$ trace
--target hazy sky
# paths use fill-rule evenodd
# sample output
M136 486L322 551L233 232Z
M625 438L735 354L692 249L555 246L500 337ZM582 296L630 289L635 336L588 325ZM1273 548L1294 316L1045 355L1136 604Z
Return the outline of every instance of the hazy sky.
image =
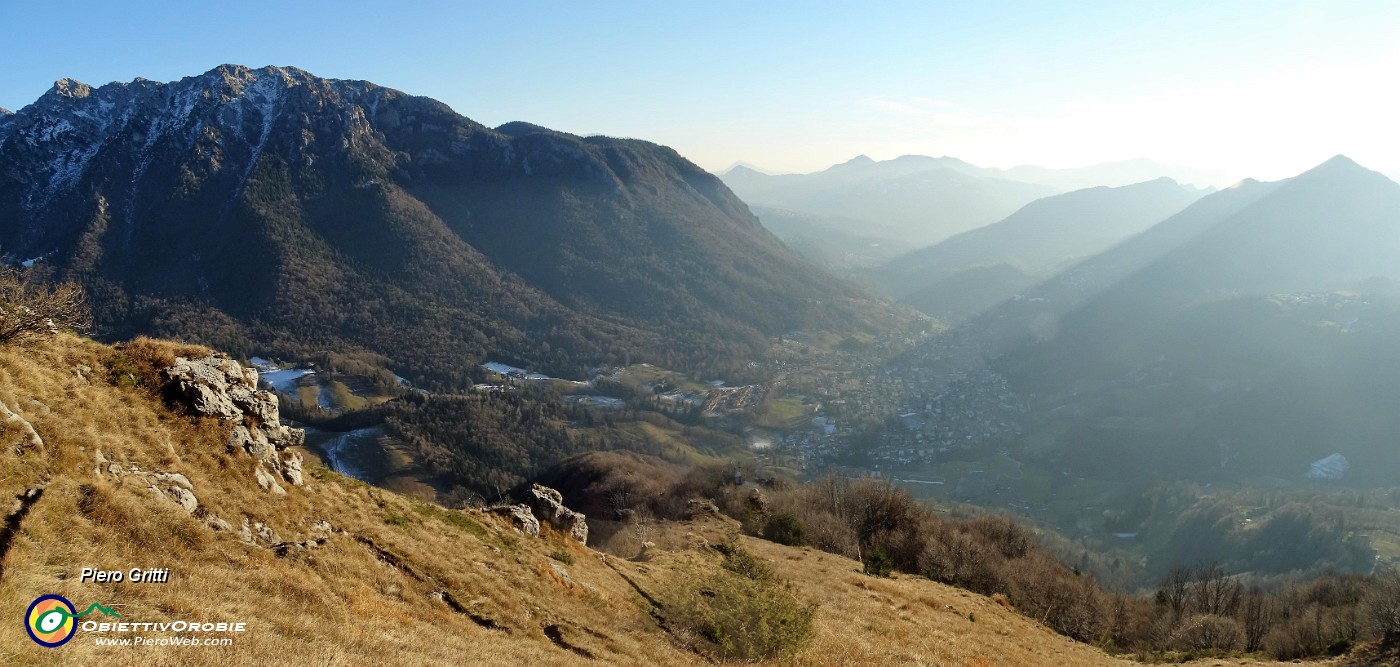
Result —
M638 137L669 145L704 167L717 171L738 160L781 171L812 171L863 153L880 160L904 154L953 155L988 167L1030 163L1059 167L1139 157L1269 179L1288 176L1341 152L1381 172L1400 173L1400 3L1395 0L1131 2L890 2L874 8L850 2L500 2L126 2L0 1L0 107L25 107L63 76L97 84L140 77L165 81L204 72L221 63L295 65L320 76L364 79L440 100L488 126L521 119L570 132Z

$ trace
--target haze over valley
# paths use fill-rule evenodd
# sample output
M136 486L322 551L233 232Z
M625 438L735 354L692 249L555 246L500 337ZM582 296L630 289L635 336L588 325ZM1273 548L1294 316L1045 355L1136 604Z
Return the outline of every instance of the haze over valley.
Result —
M0 83L0 491L15 499L0 533L0 599L27 617L0 630L0 652L19 662L147 662L135 645L172 646L182 664L269 664L299 650L308 661L401 664L1117 664L1203 660L1394 665L1400 645L1400 195L1396 101L1376 91L1399 60L1390 5L1282 3L1250 13L1236 5L1069 11L905 4L866 11L692 8L403 7L372 31L343 8L285 9L319 27L300 31L195 9L163 13L152 34L181 35L212 21L207 41L112 50L147 11L78 13L74 27L116 26L62 54L9 27ZM152 586L82 572L173 571L171 583ZM55 20L50 9L1 8L30 22ZM348 53L334 32L360 36L364 53ZM467 41L447 26L475 26L481 38ZM399 30L424 50L410 63Z

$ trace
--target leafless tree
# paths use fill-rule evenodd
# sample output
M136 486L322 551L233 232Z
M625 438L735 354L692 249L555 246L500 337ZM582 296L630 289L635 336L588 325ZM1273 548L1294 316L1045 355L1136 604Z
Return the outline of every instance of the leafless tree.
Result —
M1246 652L1255 652L1261 649L1263 640L1273 623L1275 615L1272 600L1257 587L1253 587L1243 598L1240 619L1244 633Z
M1188 651L1211 650L1237 650L1246 640L1238 622L1231 618L1208 614L1198 614L1186 619L1172 636L1172 643L1175 648Z
M1224 568L1214 564L1197 568L1192 595L1197 611L1202 614L1221 616L1233 616L1237 610L1243 589L1240 583L1228 575Z
M1170 615L1170 620L1173 625L1182 618L1189 600L1192 577L1191 570L1184 566L1174 566L1159 586L1156 598L1159 605L1166 607Z
M656 526L656 519L647 508L643 507L635 510L630 516L629 522L631 530L639 546L650 542L654 534Z
M1370 623L1373 629L1382 636L1387 644L1400 641L1400 571L1390 570L1381 575L1376 576L1373 587L1367 596L1366 607Z

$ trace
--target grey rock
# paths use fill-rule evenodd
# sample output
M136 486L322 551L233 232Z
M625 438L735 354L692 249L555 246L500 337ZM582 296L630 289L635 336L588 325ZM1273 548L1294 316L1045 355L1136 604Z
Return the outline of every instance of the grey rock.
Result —
M281 424L277 398L274 393L258 389L258 372L222 355L211 355L200 359L177 358L173 365L163 370L170 390L184 401L195 414L212 417L232 423L228 443L231 452L243 451L260 463L255 475L260 487L278 494L285 493L285 489L276 481L279 475L295 487L304 484L301 456L294 454L281 454L284 450L304 444L305 432Z
M558 578L569 587L573 587L576 583L571 577L568 571L562 566L556 563L549 563L550 567L554 574Z
M556 490L535 483L531 489L529 498L532 510L536 516L545 521L553 528L567 534L579 542L587 544L588 528L585 515L567 508L563 503L562 495Z
M35 449L43 450L44 442L31 423L12 410L4 403L0 401L0 418L6 425L6 430L14 429L18 432L20 437L17 441L10 443L16 450L21 450L26 445Z
M306 433L303 429L298 429L285 426L280 426L284 431L280 434L279 441L283 443L283 447L289 448L292 447L300 447L304 445Z
M265 469L263 465L259 463L254 470L256 480L258 484L263 490L272 492L281 496L286 493L285 489L279 484L274 476Z
M283 542L273 544L271 548L278 557L287 557L296 554L302 554L312 549L317 548L325 543L325 539L312 540Z
M195 495L189 490L179 487L173 487L165 490L165 494L177 503L187 514L193 514L198 507L198 501Z
M206 524L213 530L217 532L232 532L233 528L231 524L216 515L211 514L206 519Z
M753 510L759 513L767 513L770 508L770 502L766 495L759 489L755 487L751 489L748 498L749 507Z
M210 378L196 373L195 368L187 363L184 367L176 366L166 370L177 383L180 391L194 411L201 415L227 420L241 419L243 413L238 408L226 391L221 391L217 385L210 384ZM171 371L182 371L182 375L175 375Z
M152 476L157 481L192 492L194 488L192 484L187 477L182 474L176 473L157 473Z
M148 485L147 489L155 498L169 500L176 503L188 514L193 514L198 508L199 504L192 483L184 475L177 473L146 473L133 469L132 473L145 481ZM117 464L111 464L114 469Z
M509 516L515 529L529 536L536 537L540 534L540 525L528 505L521 504L517 505L494 507L490 511L497 514Z
M284 478L294 486L302 486L304 483L303 468L303 458L299 453L290 451L284 453L282 459L282 473Z
M283 542L282 538L271 527L259 522L253 522L253 531L259 539L267 543L272 544Z
M236 451L241 449L258 460L271 465L276 463L276 448L268 438L266 432L262 429L255 429L251 430L243 424L236 424L232 430L228 443L230 449Z

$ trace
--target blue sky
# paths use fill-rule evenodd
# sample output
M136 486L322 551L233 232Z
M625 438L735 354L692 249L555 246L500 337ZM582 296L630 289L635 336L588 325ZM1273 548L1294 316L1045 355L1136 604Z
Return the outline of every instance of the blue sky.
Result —
M781 171L811 171L862 153L881 160L908 153L956 156L991 167L1030 163L1064 167L1138 157L1226 171L1232 177L1283 178L1341 152L1384 172L1400 171L1400 2L1363 0L1235 2L892 2L864 8L848 2L412 2L44 2L0 0L0 107L23 108L64 76L95 84L137 78L171 80L200 73L222 63L294 65L325 77L365 79L446 102L459 112L489 126L521 119L566 131L638 137L670 145L702 166L717 171L738 160Z

